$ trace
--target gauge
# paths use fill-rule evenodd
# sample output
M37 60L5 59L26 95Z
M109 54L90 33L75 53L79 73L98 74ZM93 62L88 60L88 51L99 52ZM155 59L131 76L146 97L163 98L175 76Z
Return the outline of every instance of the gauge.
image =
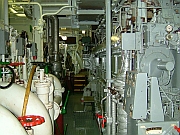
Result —
M167 25L166 27L166 31L169 32L171 32L173 30L173 26L171 25Z

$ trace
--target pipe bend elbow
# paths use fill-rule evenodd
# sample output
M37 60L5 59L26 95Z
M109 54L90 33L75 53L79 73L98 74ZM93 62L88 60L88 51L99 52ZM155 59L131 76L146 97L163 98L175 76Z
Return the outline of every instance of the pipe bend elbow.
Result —
M28 135L27 133L18 120L11 112L4 107L0 105L0 130L1 128L0 133L2 135L18 135L16 134L21 135Z
M62 87L61 83L57 77L51 74L48 75L54 78L53 81L54 79L54 84L55 90L57 90L61 91L62 94L64 92L64 88Z
M51 120L48 112L42 102L38 99L36 95L31 92L30 91L29 99L26 112L26 115L38 115L44 117L45 121L46 122L42 124L37 126L33 127L35 135L53 135L53 132ZM16 84L13 84L12 86L5 90L0 90L0 104L5 107L9 110L15 115L17 116L21 116L21 113L23 105L23 99L25 92L25 88L22 87ZM0 83L0 84L4 84L2 83Z

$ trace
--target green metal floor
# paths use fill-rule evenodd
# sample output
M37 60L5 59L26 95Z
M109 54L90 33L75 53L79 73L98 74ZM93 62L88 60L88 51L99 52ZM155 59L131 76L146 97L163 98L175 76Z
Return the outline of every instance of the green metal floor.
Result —
M93 117L93 113L91 111L91 106L89 106L86 108L86 112L83 111L83 106L85 106L81 102L82 93L77 92L72 94L70 94L69 99L67 106L67 114L64 115L64 126L68 125L67 126L67 130L66 135L100 135L96 121Z

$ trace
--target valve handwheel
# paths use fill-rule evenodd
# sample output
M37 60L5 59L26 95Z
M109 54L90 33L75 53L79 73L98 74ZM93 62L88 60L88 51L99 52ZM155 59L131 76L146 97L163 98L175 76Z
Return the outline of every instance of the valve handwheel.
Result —
M11 66L16 66L25 65L25 63L21 62L15 62L8 64Z
M32 115L26 115L28 116L24 116L18 117L18 119L23 127L30 127L34 126L39 125L45 122L45 121L44 117Z

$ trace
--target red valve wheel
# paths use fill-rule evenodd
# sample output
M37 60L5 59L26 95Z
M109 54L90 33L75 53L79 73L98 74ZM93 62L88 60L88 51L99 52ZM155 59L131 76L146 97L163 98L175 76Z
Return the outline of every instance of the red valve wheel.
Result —
M176 126L174 126L174 129L177 130L178 133L180 133L180 128L179 128Z
M29 116L24 116L18 117L18 119L24 128L25 127L30 127L34 126L39 125L45 122L45 121L44 117L32 115L27 115Z
M24 65L26 63L20 62L15 62L8 64L11 66L15 66Z

